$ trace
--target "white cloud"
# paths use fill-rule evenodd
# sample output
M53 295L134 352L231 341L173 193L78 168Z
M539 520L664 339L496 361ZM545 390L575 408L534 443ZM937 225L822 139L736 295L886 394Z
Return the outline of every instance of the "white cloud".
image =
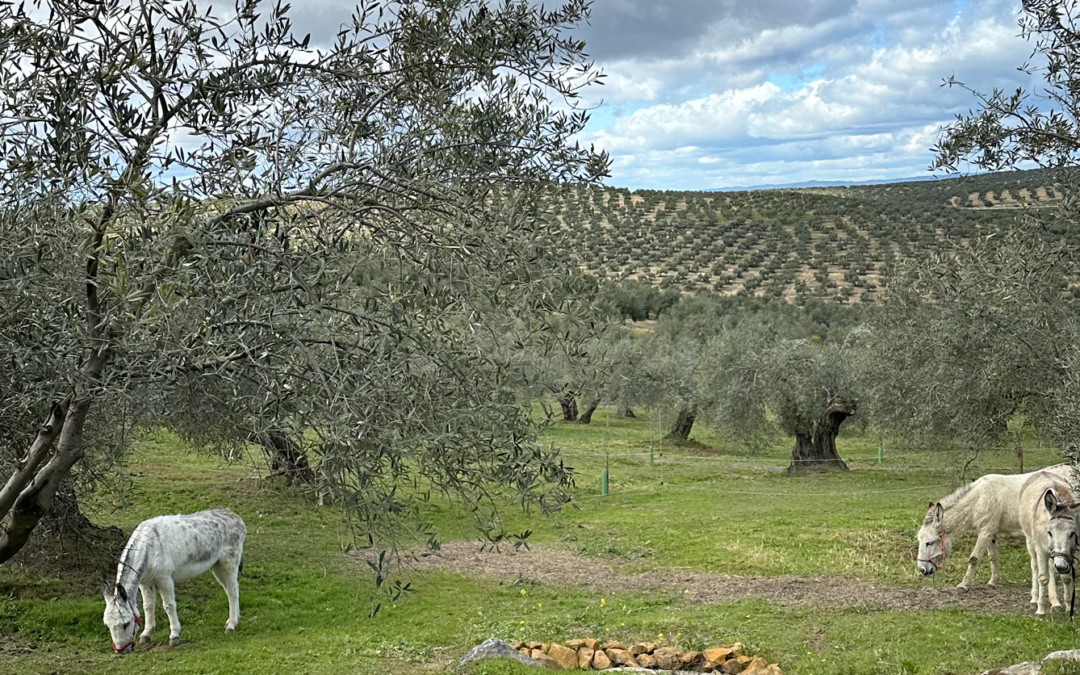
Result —
M1015 8L1002 0L971 0L958 16L952 2L892 3L881 0L862 0L849 15L830 15L818 24L770 27L726 44L715 31L708 33L715 42L677 56L650 61L619 61L613 66L621 79L633 79L624 73L635 71L649 97L631 93L644 106L608 117L606 126L588 130L583 139L611 152L615 161L611 184L638 187L689 189L811 179L857 179L914 175L924 171L932 159L930 150L941 126L975 103L965 90L941 88L943 79L952 75L980 90L1016 86L1029 80L1015 69L1027 57L1031 46L1017 36ZM765 78L781 75L783 88ZM728 75L744 68L743 75Z

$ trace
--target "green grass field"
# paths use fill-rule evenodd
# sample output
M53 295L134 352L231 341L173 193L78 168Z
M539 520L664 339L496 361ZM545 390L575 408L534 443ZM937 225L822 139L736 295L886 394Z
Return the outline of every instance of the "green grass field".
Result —
M643 591L630 582L632 574L654 569L776 578L778 587L793 575L868 581L894 595L946 593L959 581L972 539L961 539L945 572L932 580L917 579L910 555L916 527L928 503L959 484L958 458L900 452L886 443L883 465L877 464L877 439L854 434L841 439L841 454L852 459L852 472L790 478L784 473L786 444L752 457L701 428L693 436L704 445L659 448L647 416L621 421L600 410L591 426L557 425L545 435L578 471L576 506L553 516L525 516L507 506L503 514L508 530L531 529L534 554L556 549L605 562L629 580L625 589L518 579L495 581L432 570L405 572L417 591L370 618L371 576L345 549L352 540L337 510L316 507L267 483L250 465L229 467L186 448L166 434L153 434L141 441L131 464L133 488L128 505L95 504L94 518L126 529L151 516L226 505L248 523L239 629L229 636L222 631L227 612L225 595L208 574L177 589L183 644L167 649L167 621L160 615L153 648L123 658L111 655L97 581L51 578L17 566L0 567L0 673L444 673L468 649L490 636L553 640L584 636L658 640L690 647L742 642L789 673L974 673L1078 646L1078 629L1063 618L1037 619L1026 612L986 612L961 605L930 610L873 608L837 603L782 604L755 597L711 603L677 589ZM1021 544L1010 538L1001 545L1005 586L995 593L1027 598L1028 562ZM979 457L967 475L1017 471L1017 456L1003 452ZM444 539L471 539L474 533L448 510L435 519ZM1054 452L1027 442L1026 466L1034 468L1056 462ZM475 666L473 675L527 672L502 663ZM599 474L609 461L611 495L599 496ZM979 583L990 575L984 562Z

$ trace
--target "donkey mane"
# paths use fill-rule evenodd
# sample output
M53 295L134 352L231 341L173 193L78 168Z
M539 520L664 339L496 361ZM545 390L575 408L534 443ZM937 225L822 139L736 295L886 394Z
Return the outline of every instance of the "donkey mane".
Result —
M977 481L973 481L962 486L943 498L937 502L941 505L942 509L947 509L957 503L975 487ZM926 518L930 518L929 514Z

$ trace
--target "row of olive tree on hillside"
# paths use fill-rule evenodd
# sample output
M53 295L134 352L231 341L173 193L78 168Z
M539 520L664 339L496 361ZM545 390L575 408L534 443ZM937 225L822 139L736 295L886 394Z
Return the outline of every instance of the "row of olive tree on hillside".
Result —
M226 13L197 2L48 0L45 12L11 2L0 6L0 322L0 464L7 475L0 491L0 563L20 551L66 481L80 485L123 451L133 426L164 425L200 442L235 448L254 440L279 447L358 517L368 535L393 531L433 489L475 505L509 487L527 504L555 506L570 478L556 458L537 449L530 420L513 396L512 364L486 343L511 335L528 346L552 341L551 316L571 324L588 309L590 285L562 255L559 230L538 219L542 191L569 182L594 182L607 172L607 158L572 142L587 118L574 107L579 91L599 76L570 30L589 16L586 0L545 7L521 0L493 4L476 0L361 0L351 20L325 44L292 33L287 4L240 0ZM298 452L317 454L300 465Z

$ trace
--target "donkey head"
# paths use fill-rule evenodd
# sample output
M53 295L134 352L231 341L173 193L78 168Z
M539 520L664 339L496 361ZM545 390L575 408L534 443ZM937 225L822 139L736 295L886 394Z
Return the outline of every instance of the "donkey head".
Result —
M110 632L114 651L118 654L126 654L133 651L137 633L142 622L135 608L134 599L129 597L123 586L117 584L114 589L110 589L108 585L103 585L102 590L106 605L103 620Z
M1049 516L1048 524L1049 552L1056 570L1061 574L1067 574L1071 572L1078 546L1078 528L1073 512L1077 504L1073 502L1063 502L1059 500L1053 488L1048 488L1043 497L1043 502Z
M942 565L947 554L946 537L942 523L944 509L940 503L931 502L928 510L918 534L918 541L917 568L921 575L928 576L933 575Z

